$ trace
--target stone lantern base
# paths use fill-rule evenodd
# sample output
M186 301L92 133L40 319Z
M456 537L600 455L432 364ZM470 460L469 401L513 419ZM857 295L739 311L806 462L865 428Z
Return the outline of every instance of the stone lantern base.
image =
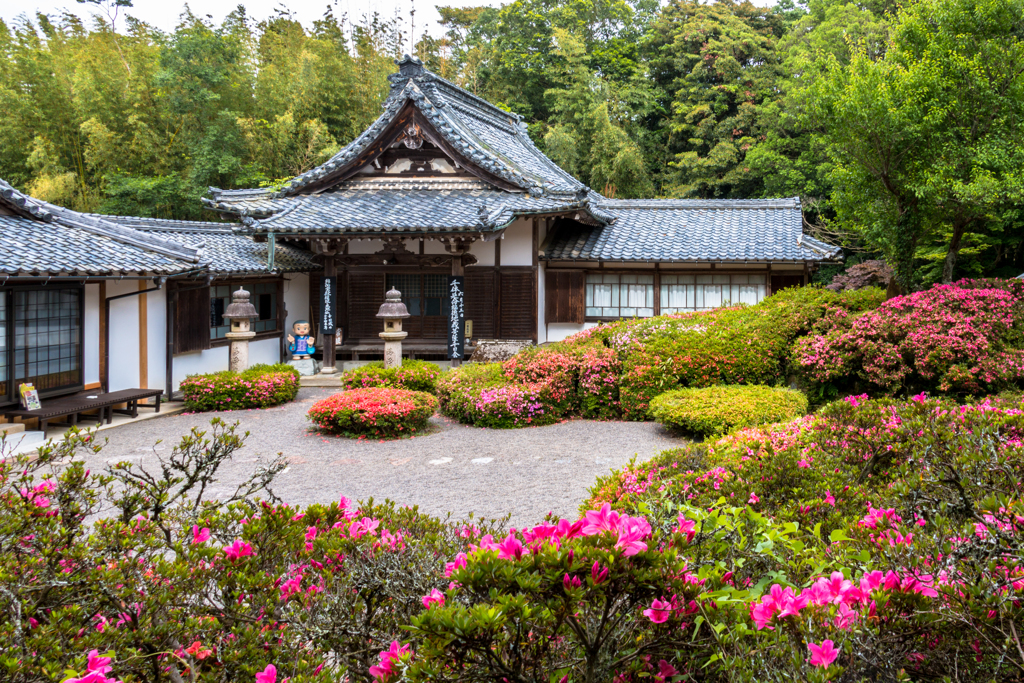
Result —
M384 362L385 368L400 367L402 363L402 341L407 337L408 333L404 332L383 332L378 335L385 341L384 356Z
M230 341L229 364L229 369L234 372L241 372L249 368L248 358L249 346L249 340L255 336L255 332L250 331L248 332L230 332L225 335Z

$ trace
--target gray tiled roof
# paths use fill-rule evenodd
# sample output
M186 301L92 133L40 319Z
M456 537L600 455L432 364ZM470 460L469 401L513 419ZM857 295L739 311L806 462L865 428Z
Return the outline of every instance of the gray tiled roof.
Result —
M504 111L424 69L419 61L407 57L399 63L399 72L390 76L392 87L380 118L328 162L289 181L283 188L223 191L212 187L209 207L241 218L243 233L319 234L493 232L505 228L515 217L533 214L561 215L575 221L564 221L547 245L546 258L633 261L671 260L756 261L820 261L836 257L840 250L803 236L799 200L617 200L604 198L555 165L532 144L519 116ZM352 177L335 182L366 159L360 156L393 124L400 111L410 102L424 115L444 142L485 171L492 182L474 178Z
M171 275L201 269L203 249L201 244L188 245L129 229L97 216L79 213L38 200L16 190L0 179L0 215L0 223L0 273L7 275L29 276L66 274L101 276L124 275Z
M798 198L779 200L603 200L599 206L617 218L610 225L592 228L560 220L543 245L541 258L548 260L669 261L818 261L836 258L841 250L801 234L803 223Z
M481 181L470 179L374 179L349 179L330 191L295 199L289 208L269 218L247 222L253 232L322 234L326 233L345 234L382 231L416 233L453 232L490 232L507 227L518 215L568 210L579 207L583 219L596 224L611 220L609 216L575 200L530 197L497 189Z
M211 222L185 221L119 216L105 216L108 220L149 234L162 236L187 245L204 244L204 264L212 274L250 274L267 272L268 243L256 243L251 237L238 234L233 230L238 224ZM308 251L278 242L275 247L275 272L303 272L321 269Z

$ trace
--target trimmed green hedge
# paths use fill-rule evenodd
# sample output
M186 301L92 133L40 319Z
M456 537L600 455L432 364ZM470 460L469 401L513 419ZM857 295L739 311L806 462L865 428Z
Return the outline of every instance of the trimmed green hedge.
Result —
M808 409L808 398L801 392L778 387L733 385L683 389L666 392L651 400L650 411L655 420L674 430L704 435L724 434L736 428L756 426L769 423L786 421L806 414Z
M257 364L240 373L228 371L186 377L180 385L187 408L195 412L260 408L281 404L294 399L300 386L299 373L294 367L286 364Z
M376 387L390 387L435 394L437 389L437 382L443 372L435 363L419 360L404 360L401 366L396 368L385 368L383 362L375 362L344 372L341 376L342 387L349 390Z

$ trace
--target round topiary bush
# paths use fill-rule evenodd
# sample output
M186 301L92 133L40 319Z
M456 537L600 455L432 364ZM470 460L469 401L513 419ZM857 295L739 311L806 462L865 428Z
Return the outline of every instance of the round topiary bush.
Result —
M674 430L704 435L723 434L733 429L789 420L806 414L809 400L800 392L779 387L731 385L673 390L659 395L651 401L650 410L655 420Z
M261 408L277 405L293 400L297 394L300 385L299 374L294 367L284 364L257 364L240 373L228 371L186 377L180 385L188 410L196 412Z
M349 436L372 436L390 438L413 434L424 429L437 407L437 399L429 393L386 387L376 387L346 391L315 402L308 413L308 418L322 431Z
M385 368L383 362L375 362L341 373L341 384L344 389L358 389L374 387L390 387L436 394L436 385L443 371L434 363L418 360L404 360L400 367L392 368Z

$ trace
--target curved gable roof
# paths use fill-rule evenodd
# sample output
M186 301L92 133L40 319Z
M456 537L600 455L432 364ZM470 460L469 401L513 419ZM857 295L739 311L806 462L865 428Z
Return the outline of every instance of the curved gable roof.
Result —
M221 190L213 187L207 205L219 210L244 213L249 205L256 209L255 215L272 212L273 200L323 190L347 177L346 173L366 163L365 155L375 150L375 145L400 122L400 118L411 107L424 119L443 144L467 162L467 168L480 171L485 182L488 174L506 190L539 196L572 196L585 186L546 157L533 143L520 116L500 109L424 68L421 61L407 55L398 63L399 71L389 76L392 85L381 116L352 142L323 164L294 178L278 190Z

